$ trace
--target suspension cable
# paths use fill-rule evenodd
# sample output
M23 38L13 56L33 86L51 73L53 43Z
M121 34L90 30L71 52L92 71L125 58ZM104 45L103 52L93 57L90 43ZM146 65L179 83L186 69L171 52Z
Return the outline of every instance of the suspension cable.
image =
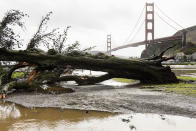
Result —
M129 42L132 42L135 38L139 31L140 31L144 24L145 20L143 20L140 26L132 38Z
M142 16L144 12L145 6L144 6L140 14L136 23L132 29L132 31L128 36L124 42L125 44L131 37L132 39L132 35L133 36L136 29L136 26L137 28L141 20Z
M180 25L180 24L175 21L165 13L164 14L163 10L160 9L156 3L155 5L160 12L166 17L177 25L183 29L184 29L184 27Z
M177 31L179 30L170 24L165 20L156 12L154 13L163 21L168 25Z

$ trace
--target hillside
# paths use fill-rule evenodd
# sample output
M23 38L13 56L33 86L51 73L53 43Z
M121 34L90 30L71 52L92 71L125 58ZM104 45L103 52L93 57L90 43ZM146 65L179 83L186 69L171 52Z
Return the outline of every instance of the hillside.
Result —
M173 48L168 50L164 55L167 56L173 56L177 54L175 53L182 52L187 55L190 55L194 53L195 51L196 53L196 44L194 44L190 42L186 43L186 44L182 49L181 42L182 41L170 41L172 42L164 43L157 43L149 45L146 50L143 51L141 55L141 58L148 58L154 55L158 55L159 54L164 50L169 47L175 44L177 45Z
M176 54L181 48L181 41L169 41L171 42L163 43L157 43L151 44L147 47L148 48L144 50L141 55L141 58L148 58L154 55L158 55L164 50L169 47L170 47L176 44L177 45L173 48L168 50L165 54L167 56L172 56Z
M189 27L185 29L184 29L186 32L186 42L189 43L187 42L191 42L195 44L196 44L196 26L193 26ZM174 36L179 35L181 35L183 30L182 30L179 31L174 34Z
M183 52L187 55L189 55L195 52L196 52L196 26L193 26L189 27L183 30L180 30L173 35L173 36L177 36L182 35L182 32L185 31L186 31L186 44L183 48L181 42L183 41L177 40L179 41L174 41L159 43L150 44L147 48L147 49L144 50L141 55L141 58L148 58L154 55L158 55L159 54L164 50L169 47L175 44L176 44L176 47L169 50L164 54L167 56L173 56L177 53L179 52Z

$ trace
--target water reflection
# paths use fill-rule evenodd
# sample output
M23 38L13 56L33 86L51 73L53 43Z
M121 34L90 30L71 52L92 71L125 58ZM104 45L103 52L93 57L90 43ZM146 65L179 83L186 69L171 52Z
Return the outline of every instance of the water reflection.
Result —
M62 110L51 108L43 108L27 109L13 104L0 102L0 125L1 131L19 131L23 130L28 131L137 131L195 131L196 127L196 119L187 118L185 117L165 115L147 114L142 114L136 113L124 115L113 114L104 112L97 112L93 111L85 112L87 111L69 110Z
M114 116L115 114L103 112L88 111L88 112L84 111L72 110L66 110L50 108L40 108L28 109L14 104L8 103L4 103L0 100L0 131L8 131L6 130L15 131L20 130L35 131L40 130L42 131L55 130L57 131L67 129L71 126L81 122L82 121L89 121L95 119L101 119L99 120L106 118L110 116Z
M11 119L18 118L21 116L19 109L16 109L18 108L14 105L16 104L10 104L4 105L0 104L0 120L3 120L9 118Z

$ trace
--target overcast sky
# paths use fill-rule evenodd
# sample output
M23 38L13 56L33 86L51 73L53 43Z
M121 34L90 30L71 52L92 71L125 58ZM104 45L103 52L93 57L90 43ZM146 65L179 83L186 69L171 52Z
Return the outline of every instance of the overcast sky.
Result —
M83 48L91 46L96 46L95 50L99 50L106 51L106 38L107 34L112 34L112 46L115 47L123 44L132 31L133 27L135 24L147 0L0 0L0 19L4 16L5 12L11 9L18 9L26 13L31 17L25 19L27 27L24 33L27 42L36 30L39 23L42 17L49 11L53 11L53 14L49 23L49 27L64 27L71 24L71 29L70 29L67 43L69 44L75 41L79 41ZM196 4L196 0L152 0L147 2L153 2L169 16L181 25L185 27L196 25L196 15L195 10ZM169 36L175 33L177 31L170 27L162 21L155 15L155 38L165 36ZM124 49L119 51L113 53L119 55L136 56L140 56L141 52L144 48L144 46L141 47ZM144 26L143 26L133 41L144 41ZM154 11L158 11L156 7ZM182 29L177 26L176 27L178 29ZM144 18L143 14L142 21Z

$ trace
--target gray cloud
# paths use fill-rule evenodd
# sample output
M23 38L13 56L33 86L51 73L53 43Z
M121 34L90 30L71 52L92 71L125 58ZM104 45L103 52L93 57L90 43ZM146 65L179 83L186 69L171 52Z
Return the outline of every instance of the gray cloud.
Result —
M28 38L35 32L36 28L40 21L42 16L44 16L48 11L53 11L54 13L49 24L52 27L63 27L71 24L72 28L70 32L69 42L71 43L76 40L79 40L84 47L94 44L97 45L97 49L101 50L105 50L106 40L106 34L111 33L112 35L113 46L117 46L122 44L131 31L136 22L140 12L144 5L147 0L1 0L0 9L0 17L2 18L4 14L7 10L14 9L18 9L23 11L31 16L27 21L27 27L28 31L26 31ZM196 21L195 17L196 17L195 11L196 1L194 0L154 0L155 3L171 17L181 24L185 27L195 25ZM167 36L175 33L175 31L162 22L155 16L155 37ZM135 41L144 40L144 26L137 36ZM134 48L128 53L132 52L131 55L138 55L135 48ZM141 53L142 48L138 48ZM126 54L127 50L123 53Z

